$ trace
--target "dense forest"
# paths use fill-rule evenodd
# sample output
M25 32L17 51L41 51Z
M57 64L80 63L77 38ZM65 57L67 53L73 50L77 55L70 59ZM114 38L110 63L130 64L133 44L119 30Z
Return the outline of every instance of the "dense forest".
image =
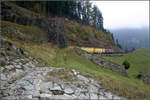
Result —
M34 1L30 2L24 1L20 2L13 2L20 6L27 8L41 14L43 14L47 16L51 15L52 16L64 16L77 21L82 24L89 25L95 27L97 29L99 29L104 30L103 25L103 19L102 14L98 7L96 5L92 5L92 3L90 1L86 0L69 0L65 1Z

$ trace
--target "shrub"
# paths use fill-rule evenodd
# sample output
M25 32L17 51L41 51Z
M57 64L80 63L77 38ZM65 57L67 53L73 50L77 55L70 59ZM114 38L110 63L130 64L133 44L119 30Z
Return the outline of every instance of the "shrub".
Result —
M12 50L8 47L7 50L8 51Z
M0 66L5 66L6 65L6 61L5 60L1 60L3 61L0 61Z
M67 36L70 41L75 42L76 42L76 39L75 35L69 35Z
M78 32L80 28L79 24L77 23L75 23L73 28L75 32Z
M39 3L35 3L33 6L33 9L36 11L34 12L40 13L41 9L40 4Z
M126 59L122 64L122 66L123 64L126 70L130 68L130 64Z
M83 38L87 35L86 34L83 30L81 33L81 38Z

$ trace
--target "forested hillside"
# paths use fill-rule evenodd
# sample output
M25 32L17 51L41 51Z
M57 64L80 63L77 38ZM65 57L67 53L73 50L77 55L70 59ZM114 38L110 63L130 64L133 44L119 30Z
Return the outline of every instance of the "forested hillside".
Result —
M32 40L37 41L45 39L44 41L51 42L58 45L62 47L71 46L69 45L84 46L91 47L110 48L114 48L114 50L120 51L120 50L115 44L113 35L107 30L103 28L103 19L101 11L99 10L97 6L93 5L88 1L84 1L81 0L77 1L39 1L33 2L35 1L29 2L24 1L18 2L2 2L2 20L11 22L16 24L10 26L9 23L7 23L3 22L2 26L4 30L1 31L5 31L1 34L7 35L8 31L6 32L5 30L9 30L15 26L16 31L17 30L25 30L25 28L23 29L19 29L28 26L32 26L40 28L40 29L45 31L44 35L42 35L41 39L34 38L33 40L30 36L30 39L25 35L27 31L21 31L22 33L23 34L19 34L13 31L12 33L8 34L8 36L14 36L10 34L15 34L19 37L20 37L24 39L32 41ZM19 25L23 25L22 27L20 26Z
M91 4L88 0L87 1L81 0L68 0L66 1L37 1L30 3L32 2L25 2L27 1L21 2L15 2L16 4L20 6L31 10L42 15L43 14L49 16L59 16L68 17L68 18L77 20L79 23L86 24L93 26L98 29L103 29L103 19L102 14L98 7L96 5L92 6L92 2Z

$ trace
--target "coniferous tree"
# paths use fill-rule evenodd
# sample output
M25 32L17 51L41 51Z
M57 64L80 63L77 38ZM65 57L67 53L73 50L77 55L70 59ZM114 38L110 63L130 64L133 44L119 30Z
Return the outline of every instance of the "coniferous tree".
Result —
M77 20L80 23L93 26L94 27L97 29L99 29L103 30L103 19L102 14L98 7L94 5L94 7L92 7L92 3L88 0L68 0L64 1L29 1L25 1L13 2L22 7L24 7L34 11L38 13L43 13L48 16L50 15L57 16L64 16L73 19Z

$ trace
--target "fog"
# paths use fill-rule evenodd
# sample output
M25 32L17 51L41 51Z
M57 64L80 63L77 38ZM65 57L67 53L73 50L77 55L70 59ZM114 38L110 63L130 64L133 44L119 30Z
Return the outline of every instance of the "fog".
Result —
M149 26L149 1L93 1L93 4L96 4L99 8L101 11L103 15L104 21L104 28L109 29L127 28L140 28Z

